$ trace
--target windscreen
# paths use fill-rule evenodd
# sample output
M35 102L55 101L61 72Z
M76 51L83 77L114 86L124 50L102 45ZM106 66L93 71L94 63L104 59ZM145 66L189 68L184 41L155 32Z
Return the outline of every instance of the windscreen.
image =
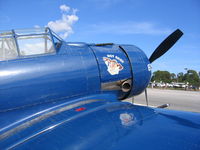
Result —
M18 37L18 44L20 52L21 57L22 56L33 55L40 54L44 54L54 52L54 47L52 42L49 36L47 35L34 35L32 36L22 36Z
M0 35L0 61L12 59L18 58L16 57L18 56L16 44L14 39L12 35L12 32L1 32Z
M8 60L18 58L23 58L27 56L41 55L55 52L55 46L52 40L52 37L48 28L43 28L45 29L34 29L16 30L0 32L0 61Z

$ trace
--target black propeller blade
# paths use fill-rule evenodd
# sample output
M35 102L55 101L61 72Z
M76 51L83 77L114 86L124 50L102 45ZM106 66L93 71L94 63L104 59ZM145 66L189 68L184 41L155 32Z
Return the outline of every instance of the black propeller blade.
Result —
M155 50L152 54L149 59L150 63L151 63L158 58L168 51L180 38L183 34L184 33L180 30L178 29L175 31L164 40Z

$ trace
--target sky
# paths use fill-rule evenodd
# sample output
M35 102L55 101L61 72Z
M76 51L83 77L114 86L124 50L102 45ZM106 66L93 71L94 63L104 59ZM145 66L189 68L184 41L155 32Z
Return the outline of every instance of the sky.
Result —
M148 58L160 43L171 33L178 28L181 29L184 33L183 37L163 56L152 63L153 71L160 70L166 70L174 73L185 72L187 71L183 68L193 69L199 72L200 70L200 0L16 0L0 0L0 30L4 30L30 28L35 28L48 26L57 33L64 39L71 42L101 43L110 42L118 44L132 44L142 49L147 55Z

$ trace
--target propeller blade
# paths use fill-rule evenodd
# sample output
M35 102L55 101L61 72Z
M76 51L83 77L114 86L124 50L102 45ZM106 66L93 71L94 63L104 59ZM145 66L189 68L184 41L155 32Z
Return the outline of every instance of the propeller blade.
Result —
M175 31L164 40L155 50L152 54L149 59L150 63L151 63L161 56L169 50L180 38L183 34L184 33L180 30L178 29Z

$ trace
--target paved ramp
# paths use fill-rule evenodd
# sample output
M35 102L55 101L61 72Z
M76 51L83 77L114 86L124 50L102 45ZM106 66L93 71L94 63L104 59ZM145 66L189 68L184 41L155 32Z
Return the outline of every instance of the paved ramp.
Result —
M148 93L149 105L157 107L157 106L168 103L171 106L167 109L179 110L195 112L200 112L200 92L192 91L171 90L168 90L154 89L149 88L147 89ZM144 91L143 93L139 95L134 97L134 103L142 105L146 105L145 96ZM132 98L125 100L131 102L132 100Z

